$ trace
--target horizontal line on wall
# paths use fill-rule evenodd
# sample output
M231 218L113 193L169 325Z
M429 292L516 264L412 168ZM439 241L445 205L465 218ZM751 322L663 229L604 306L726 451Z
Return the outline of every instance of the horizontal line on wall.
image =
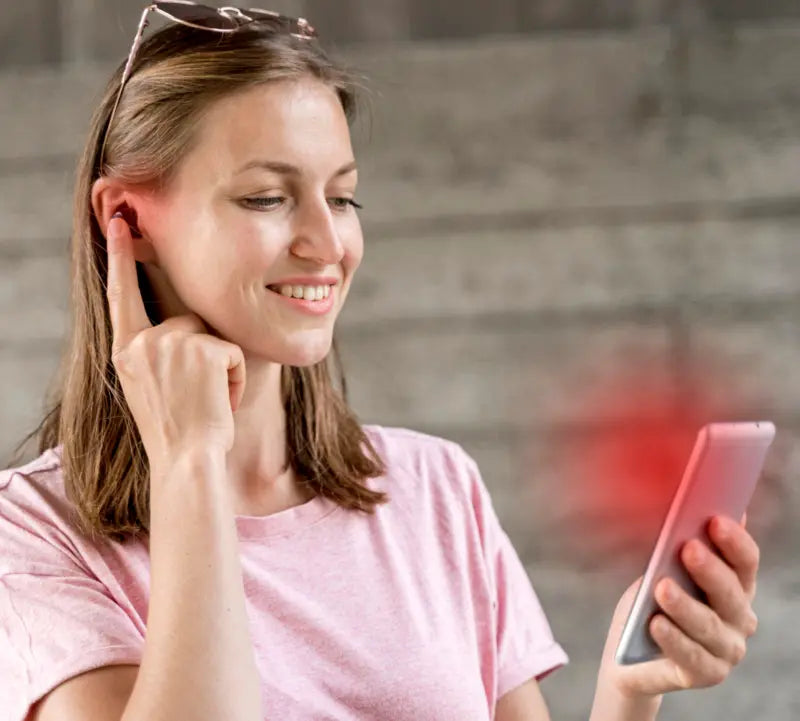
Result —
M474 313L462 316L452 315L392 318L338 324L335 336L343 343L375 338L398 336L409 333L421 336L433 336L451 332L482 332L489 331L499 334L569 328L577 329L624 323L647 325L662 324L665 328L703 318L708 321L736 322L771 321L783 318L793 321L800 306L800 292L745 300L739 300L726 296L713 299L680 299L669 305L651 305L643 304L593 309L521 311ZM0 353L25 351L31 353L51 354L60 348L61 339L55 338L13 342L0 340Z
M0 177L7 176L18 176L22 174L33 174L39 172L47 172L62 171L66 173L74 173L76 164L78 159L76 155L68 154L49 154L45 155L18 157L0 157Z
M533 435L543 442L562 442L600 434L612 435L622 430L630 430L630 421L611 419L607 421L595 420L581 420L561 422L544 419L541 423L514 424L510 423L494 423L490 426L473 424L435 424L409 421L404 427L448 439L456 439L462 443L482 443L498 441L512 444L530 439ZM800 413L793 414L768 412L763 418L755 416L744 407L739 413L721 413L717 421L769 420L775 423L778 434L800 435ZM636 418L637 428L644 430L651 428L655 430L663 430L663 420L651 421ZM382 424L377 420L360 417L360 422L364 424Z
M344 340L385 335L391 336L411 332L422 335L436 335L450 331L490 330L502 333L525 332L568 326L576 328L587 328L622 322L645 325L655 323L676 323L706 315L721 321L750 321L773 320L781 314L793 319L800 304L800 293L788 293L753 299L740 300L726 295L715 298L677 298L670 304L642 304L585 309L492 312L463 315L433 315L413 317L390 318L339 325L337 336Z
M488 232L586 227L617 227L629 225L655 225L679 223L693 223L724 220L731 221L795 219L800 217L800 196L792 195L729 201L696 201L676 202L654 205L607 206L543 209L474 214L464 213L423 218L411 218L386 221L364 221L364 232L369 242L404 239L409 237L483 233Z
M66 237L57 241L52 238L40 239L0 239L0 259L4 262L22 261L47 258L57 259L67 263L69 259L69 252L70 240ZM55 253L57 242L62 243L63 253Z

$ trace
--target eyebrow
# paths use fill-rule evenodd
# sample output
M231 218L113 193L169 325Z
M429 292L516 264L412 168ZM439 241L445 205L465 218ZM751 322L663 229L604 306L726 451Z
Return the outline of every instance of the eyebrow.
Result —
M233 175L238 175L253 168L259 168L284 175L300 176L302 173L301 169L291 164L279 161L274 161L262 159L257 159L247 163L236 171ZM355 161L351 161L340 168L334 173L332 177L338 177L357 170L357 166Z

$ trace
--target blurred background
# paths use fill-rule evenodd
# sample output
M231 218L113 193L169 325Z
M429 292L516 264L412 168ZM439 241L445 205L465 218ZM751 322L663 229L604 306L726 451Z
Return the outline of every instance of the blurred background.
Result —
M604 638L617 599L643 568L699 426L710 420L773 420L779 429L748 515L748 527L763 548L757 609L761 624L743 663L722 687L667 697L659 718L794 719L800 715L800 656L798 552L800 396L800 283L800 3L793 0L377 0L276 1L267 7L311 19L333 54L362 70L370 80L372 113L353 129L367 253L338 327L352 404L364 422L411 427L458 441L477 460L501 521L517 549L571 663L541 684L555 721L587 718ZM88 118L111 71L127 55L143 4L132 0L28 0L0 5L0 456L4 461L39 420L68 322L68 248L73 167L85 139Z

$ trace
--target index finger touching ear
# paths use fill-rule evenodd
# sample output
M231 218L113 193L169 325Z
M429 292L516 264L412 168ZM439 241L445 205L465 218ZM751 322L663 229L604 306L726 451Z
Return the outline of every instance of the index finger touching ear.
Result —
M113 346L115 350L128 344L137 333L151 326L146 312L138 283L138 279L129 226L120 213L116 213L109 223L107 231L108 276L107 281L107 297L109 305L110 316L114 337Z

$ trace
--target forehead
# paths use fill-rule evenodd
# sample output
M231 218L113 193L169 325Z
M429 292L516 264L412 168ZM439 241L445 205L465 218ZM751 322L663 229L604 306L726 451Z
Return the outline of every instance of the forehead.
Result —
M218 176L230 176L248 161L258 158L288 162L321 174L337 168L353 158L349 129L344 111L334 89L313 78L270 82L224 98L214 103L204 115L198 129L198 141L186 162L195 169Z

